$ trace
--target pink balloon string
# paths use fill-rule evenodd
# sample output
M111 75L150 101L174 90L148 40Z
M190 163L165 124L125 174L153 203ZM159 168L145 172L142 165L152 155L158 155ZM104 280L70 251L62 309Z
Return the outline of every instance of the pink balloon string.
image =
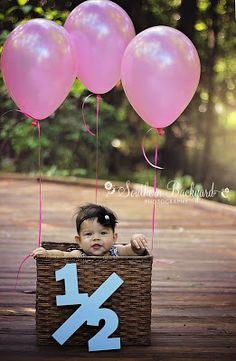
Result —
M156 143L155 149L154 164L149 160L146 154L144 146L144 139L143 142L141 145L143 155L148 164L152 166L154 169L154 173L153 190L154 194L153 199L152 218L152 233L151 248L151 252L153 251L153 247L155 234L155 225L156 205L156 200L157 180L157 169L164 169L158 166L157 167L158 157L158 146ZM157 131L159 135L163 136L164 134L164 130L159 128L155 130ZM147 135L150 131L154 130L154 128L150 128L146 133Z
M38 247L42 246L41 245L42 231L42 180L41 161L41 138L40 121L36 120L33 120L32 124L33 126L37 126L38 134L38 162L39 176L38 180L39 184L39 218L38 237Z
M37 243L39 248L41 246L42 230L42 180L41 161L41 138L40 121L35 119L24 113L27 117L29 117L33 120L31 124L33 125L31 126L37 127L38 133L38 162L39 176L38 180L39 184L39 215L38 234L38 241ZM16 289L21 269L23 265L32 255L33 254L28 254L22 261L17 272L17 274L15 288Z
M38 241L37 243L39 248L41 246L42 230L42 190L41 159L41 136L40 125L40 121L34 118L28 114L18 109L12 109L8 111L7 111L3 114L0 116L2 117L7 114L14 111L18 112L25 115L27 117L31 119L32 119L32 126L33 126L37 127L38 133L38 159L39 177L38 182L39 180L39 214L38 235ZM20 265L17 272L15 287L16 288L21 270L23 265L32 255L30 254L26 256L25 256Z
M155 168L154 171L154 184L153 189L154 193L153 200L152 219L152 241L151 252L153 252L153 248L155 232L155 223L156 205L156 199L157 181L157 168ZM154 159L155 165L157 165L158 157L158 148L156 144L155 151L155 161Z
M27 254L29 255L25 256L21 262L17 272L15 284L15 290L16 290L18 282L19 276L23 265L31 256L32 258L32 254Z
M158 147L156 143L155 149L154 164L150 162L146 155L144 147L144 140L142 144L142 149L144 157L148 164L150 164L154 169L154 175L153 190L154 194L153 198L152 219L152 233L151 248L151 252L153 252L153 248L155 235L156 228L155 230L156 207L156 201L157 181L157 169L164 169L162 168L157 166L158 158ZM176 262L174 260L164 259L155 259L153 262L167 265L171 265L172 264ZM162 136L165 134L164 130L161 128L157 128L156 130L159 135ZM154 130L154 128L150 128L147 132L146 134L153 130Z
M96 204L98 204L98 172L99 154L99 112L100 108L99 104L102 99L100 95L97 95L96 98Z
M99 154L99 118L100 102L102 99L101 95L96 95L96 134L92 132L89 127L85 119L84 111L84 107L87 100L92 96L94 96L94 94L89 94L85 99L83 102L82 107L82 116L85 128L87 130L90 135L94 136L96 135L96 186L95 195L96 205L98 202L98 172Z

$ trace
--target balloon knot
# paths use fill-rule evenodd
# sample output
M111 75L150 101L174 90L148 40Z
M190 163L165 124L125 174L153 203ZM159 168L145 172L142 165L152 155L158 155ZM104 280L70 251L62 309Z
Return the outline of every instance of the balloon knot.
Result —
M37 124L38 120L34 120L31 124L33 126L37 126Z
M165 132L163 128L156 128L157 131L160 136L164 136L165 134Z
M97 95L97 99L100 101L102 101L102 99L101 95Z

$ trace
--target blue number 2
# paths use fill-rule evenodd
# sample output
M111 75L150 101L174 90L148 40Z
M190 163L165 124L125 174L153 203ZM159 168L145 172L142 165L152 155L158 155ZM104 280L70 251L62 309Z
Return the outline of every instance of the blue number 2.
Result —
M56 296L57 306L81 304L81 306L56 330L52 336L56 341L62 345L86 322L91 326L98 326L101 319L105 320L105 325L97 334L88 341L89 351L120 349L120 338L107 338L118 328L119 320L117 314L112 310L100 307L121 285L124 281L115 273L112 273L108 279L100 285L100 287L90 296L86 293L83 294L79 293L76 263L71 263L56 272L56 280L59 281L64 279L65 285L65 295Z
M98 326L101 319L105 320L105 324L103 328L94 336L90 339L88 343L89 347L89 351L104 350L120 349L121 346L119 337L113 338L108 338L117 328L119 323L119 319L116 313L112 310L105 308L100 308L102 309L98 309L97 318L92 319L87 321L87 324L92 326ZM102 344L102 349L101 347Z

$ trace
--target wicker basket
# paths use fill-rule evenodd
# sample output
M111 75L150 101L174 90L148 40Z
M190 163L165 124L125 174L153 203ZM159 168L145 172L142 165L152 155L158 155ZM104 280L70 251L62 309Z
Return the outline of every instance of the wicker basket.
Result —
M102 306L112 309L116 312L119 318L119 325L117 331L110 337L121 337L121 345L149 345L151 337L151 282L152 256L148 255L143 256L109 257L100 257L62 258L37 255L37 279L36 302L36 319L37 339L39 344L52 344L57 342L51 337L55 330L80 306L70 306L56 307L56 295L64 295L64 281L56 282L55 277L55 271L61 268L67 263L76 263L79 279L79 288L81 293L85 292L91 295L114 271L125 281L121 286ZM103 321L101 321L98 327L84 325L80 328L74 334L65 344L72 345L85 345L91 337L97 333L101 328ZM47 249L58 249L65 250L72 244L64 243L58 243L46 242L42 245Z

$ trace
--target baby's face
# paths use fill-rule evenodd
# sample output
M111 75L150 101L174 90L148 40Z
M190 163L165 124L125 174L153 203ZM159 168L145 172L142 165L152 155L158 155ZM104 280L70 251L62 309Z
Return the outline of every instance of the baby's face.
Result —
M117 234L113 232L112 228L108 228L104 226L97 222L97 218L91 219L86 220L81 224L79 236L76 236L76 240L80 246L87 255L101 256L108 255L109 251L115 242L117 238Z

